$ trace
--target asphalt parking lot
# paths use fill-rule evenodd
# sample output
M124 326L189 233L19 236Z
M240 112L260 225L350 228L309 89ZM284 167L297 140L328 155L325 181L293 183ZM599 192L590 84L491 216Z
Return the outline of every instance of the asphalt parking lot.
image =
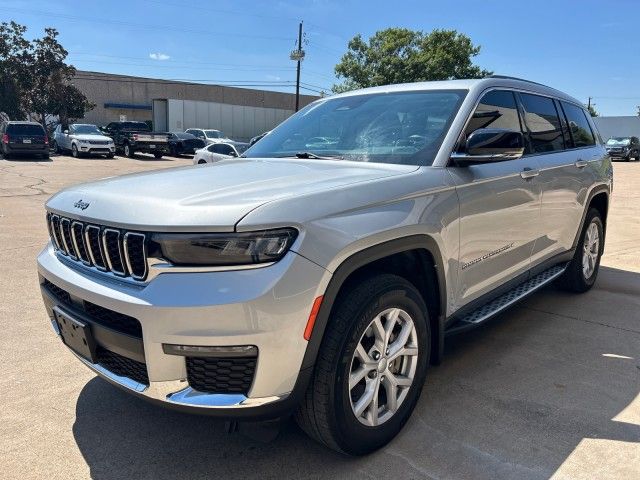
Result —
M229 434L208 418L167 411L127 395L99 379L78 363L53 334L39 294L35 257L48 238L42 205L51 194L71 184L112 175L191 164L190 157L157 159L141 155L136 159L76 159L54 155L50 161L0 160L0 438L0 478L96 478L100 479L221 478L368 478L491 479L512 478L623 479L640 478L640 222L640 163L615 163L615 187L610 211L605 254L596 287L580 297L547 288L478 330L448 340L444 364L430 370L420 402L403 432L383 450L364 458L344 458L310 441L291 421L284 423L277 436L254 427L248 434Z

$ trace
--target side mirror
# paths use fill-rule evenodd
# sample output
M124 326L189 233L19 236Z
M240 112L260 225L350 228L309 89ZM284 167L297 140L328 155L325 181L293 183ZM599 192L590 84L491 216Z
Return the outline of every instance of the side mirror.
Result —
M67 129L66 129L62 132L66 135L70 134L69 133L69 130Z
M471 133L467 139L466 144L466 153L456 153L452 154L451 159L459 166L464 166L479 163L489 163L517 159L523 156L524 150L524 139L521 132L504 129L479 129Z
M231 151L229 154L229 156L234 157L238 157L237 153L235 151Z

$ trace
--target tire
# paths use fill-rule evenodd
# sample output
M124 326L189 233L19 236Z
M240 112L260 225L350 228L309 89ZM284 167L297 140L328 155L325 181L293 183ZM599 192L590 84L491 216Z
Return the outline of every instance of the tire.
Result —
M110 153L106 155L106 158L111 159L113 159L115 157L115 153Z
M163 153L159 152L154 152L153 155L155 159L161 159L163 157Z
M57 142L54 139L53 143L53 147L54 153L58 154L58 155L62 154L62 150Z
M50 159L50 154L48 153L44 153L46 154L42 154L41 157L43 160L47 160Z
M80 154L77 148L76 144L72 144L71 152L73 157L76 158L80 158Z
M573 257L564 273L560 279L561 286L566 290L577 293L583 293L589 290L594 284L598 274L600 262L604 247L604 229L602 219L599 211L592 207L587 214L581 234ZM596 249L588 239L593 238L594 228L597 233L598 238ZM588 243L591 254L587 257L584 249ZM592 262L592 268L586 268L585 263Z
M204 160L199 160L198 163L199 165L206 164L206 161Z
M134 158L135 156L135 152L130 147L128 143L125 143L123 147L124 155L129 158Z
M363 455L382 447L394 438L408 420L419 398L426 375L431 343L427 308L416 287L397 275L381 274L364 280L347 289L337 300L326 328L310 384L295 415L297 423L310 437L332 449L348 455ZM404 346L418 353L400 357L400 370L407 376L398 375L397 364L389 363L385 370L387 352L376 352L373 337L372 321L382 315L379 325L387 326L390 313L396 311L400 315L395 325L401 332L392 331L390 350L395 342L404 342L397 337L409 327L409 319L414 327ZM385 402L390 378L399 379L409 382L406 386L397 390L397 409L393 413ZM361 402L364 406L367 389L377 384L379 407L374 411L370 404L358 415L355 410ZM359 372L363 375L350 390L349 378ZM356 350L357 346L369 363L369 371ZM371 421L373 412L381 413L377 424Z

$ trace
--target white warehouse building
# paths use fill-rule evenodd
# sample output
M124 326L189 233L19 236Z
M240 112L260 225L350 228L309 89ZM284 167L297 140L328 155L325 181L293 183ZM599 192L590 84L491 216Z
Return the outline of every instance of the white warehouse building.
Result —
M173 99L153 99L152 116L154 129L158 131L183 131L189 128L197 128L221 130L228 137L240 140L247 140L258 134L272 129L291 115L293 111L289 109L254 106L237 105L215 102Z

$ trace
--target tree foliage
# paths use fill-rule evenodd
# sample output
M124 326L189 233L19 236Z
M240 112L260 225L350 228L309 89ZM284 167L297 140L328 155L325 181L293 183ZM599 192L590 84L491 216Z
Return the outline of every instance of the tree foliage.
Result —
M25 39L26 27L13 22L0 24L0 111L4 111L13 119L23 119L29 114L37 114L44 126L47 114L59 116L62 122L83 117L86 112L94 107L82 92L71 83L76 71L74 67L65 63L68 53L58 41L58 31L52 28L46 28L43 37L29 41Z
M333 91L338 92L373 86L421 81L444 80L466 78L481 78L493 73L473 64L473 58L479 54L481 46L475 46L469 37L454 30L444 30L436 29L429 33L401 28L391 28L376 32L367 42L358 34L348 42L348 50L334 69L338 78L344 79L343 83L334 86Z
M587 109L591 117L598 117L599 115L599 114L595 108L595 105L593 104L588 104Z

